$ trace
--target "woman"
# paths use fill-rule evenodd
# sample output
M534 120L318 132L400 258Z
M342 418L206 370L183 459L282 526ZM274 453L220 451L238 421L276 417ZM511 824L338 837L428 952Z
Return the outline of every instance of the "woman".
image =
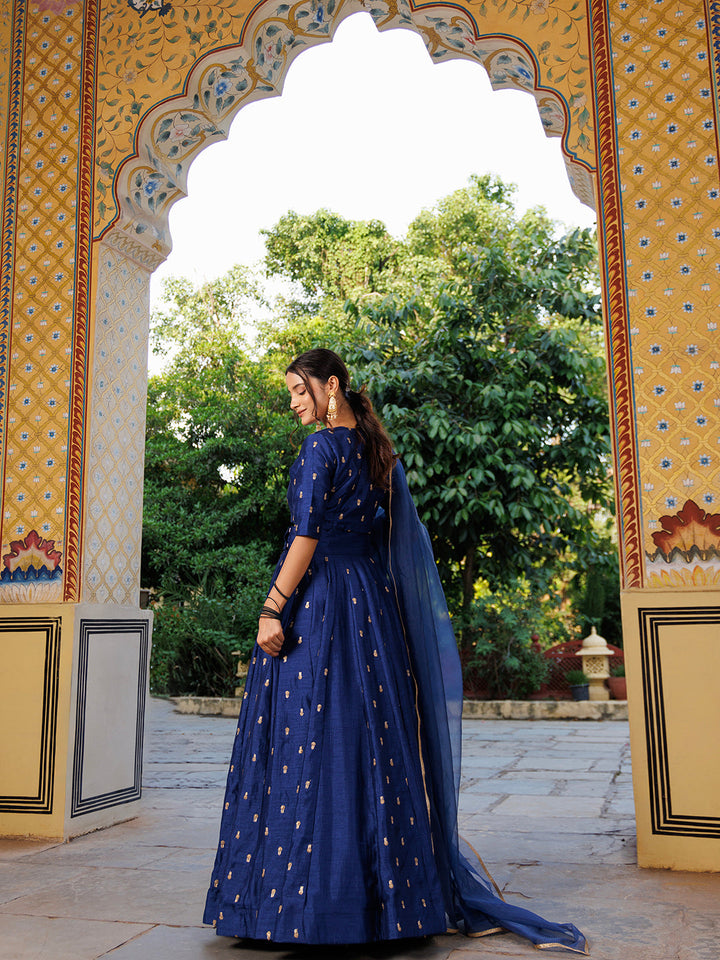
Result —
M537 945L586 952L585 938L570 924L550 924L526 910L504 903L476 857L461 854L456 829L462 687L456 646L426 531L420 524L389 439L364 393L350 390L348 372L342 360L330 350L316 349L300 355L285 372L291 407L303 424L327 427L307 437L289 476L290 530L261 615L229 772L218 850L204 917L222 935L286 942L353 943L437 934L461 927L471 937L508 929L526 936Z

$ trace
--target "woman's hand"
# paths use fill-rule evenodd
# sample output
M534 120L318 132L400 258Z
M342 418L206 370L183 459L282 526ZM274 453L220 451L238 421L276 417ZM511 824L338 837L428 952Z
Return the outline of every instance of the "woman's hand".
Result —
M259 621L257 639L257 643L263 651L271 656L275 657L280 653L284 640L284 635L280 621L276 619L261 617Z
M275 619L275 612L279 617L288 600L292 595L309 566L318 543L317 539L297 535L291 543L281 569L269 591L263 610L267 609L274 615L260 616L257 638L257 643L264 652L275 658L279 653L284 642L284 635L279 619Z

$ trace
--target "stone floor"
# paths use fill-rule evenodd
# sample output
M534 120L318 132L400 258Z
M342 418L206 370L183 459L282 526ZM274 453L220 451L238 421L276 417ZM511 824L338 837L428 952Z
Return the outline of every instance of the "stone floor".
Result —
M0 960L300 960L347 958L351 960L521 960L538 954L524 940L508 934L476 940L455 936L354 948L285 948L218 937L200 921L215 850L227 761L235 731L234 719L178 715L169 701L150 701L142 815L131 821L63 844L0 840ZM588 935L594 960L720 960L720 876L638 870L634 863L634 830L627 723L620 721L536 721L470 720L465 722L461 826L463 834L481 853L507 898L558 921L572 920Z

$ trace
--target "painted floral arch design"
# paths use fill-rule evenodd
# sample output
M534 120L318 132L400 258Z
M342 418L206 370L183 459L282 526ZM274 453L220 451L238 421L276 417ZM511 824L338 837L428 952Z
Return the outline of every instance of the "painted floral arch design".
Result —
M208 145L227 137L232 120L244 104L281 94L290 63L306 48L331 41L340 23L355 12L368 11L379 31L400 28L411 29L421 36L434 63L466 58L483 64L495 89L518 88L534 96L547 136L562 136L568 174L573 191L587 206L595 207L595 168L594 143L586 92L589 75L588 35L583 31L584 7L578 3L578 16L561 30L550 30L536 53L524 39L494 30L485 34L470 13L451 6L437 5L414 8L409 0L377 0L371 6L360 0L302 0L292 4L275 0L264 0L248 17L239 43L208 52L193 63L181 94L154 104L141 118L136 132L134 153L121 163L112 182L117 214L97 235L152 270L166 258L172 248L167 219L173 203L186 195L188 171L193 159ZM519 21L545 14L549 18L546 0L489 0L503 10L508 21L521 10ZM548 25L548 20L533 22L525 31L533 39L538 28ZM575 27L573 38L566 40L573 23Z

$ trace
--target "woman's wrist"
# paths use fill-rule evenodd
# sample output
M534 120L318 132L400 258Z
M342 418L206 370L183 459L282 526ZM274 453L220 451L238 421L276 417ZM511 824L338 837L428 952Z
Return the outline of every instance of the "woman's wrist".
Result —
M270 619L280 621L281 619L281 615L280 611L273 608L265 604L261 609L259 616L259 620L266 619Z
M271 602L281 611L284 607L285 603L291 598L287 595L274 583L271 587L269 591L266 599Z

